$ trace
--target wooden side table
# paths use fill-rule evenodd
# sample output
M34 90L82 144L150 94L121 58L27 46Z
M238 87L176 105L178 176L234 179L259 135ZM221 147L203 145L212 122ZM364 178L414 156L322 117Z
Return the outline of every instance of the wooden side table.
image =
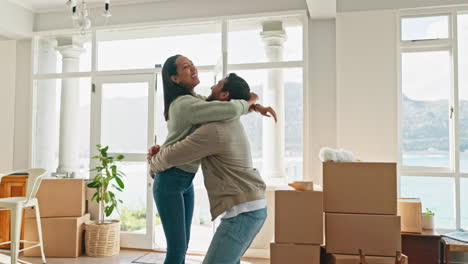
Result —
M468 252L468 243L456 240L446 237L442 237L441 242L441 251L442 253L440 258L441 262L441 264L449 264L450 262L450 253L453 252Z
M402 232L402 253L408 256L408 263L413 264L439 264L440 254L441 235L433 230L425 230L421 233L408 233Z
M25 196L26 192L27 176L17 175L12 176L6 176L1 179L0 186L0 198L14 197L18 197ZM0 211L0 243L5 242L10 240L10 211ZM9 244L0 246L0 249L9 249ZM22 240L24 236L24 230L22 227L21 236ZM23 215L23 221L24 219L24 213Z

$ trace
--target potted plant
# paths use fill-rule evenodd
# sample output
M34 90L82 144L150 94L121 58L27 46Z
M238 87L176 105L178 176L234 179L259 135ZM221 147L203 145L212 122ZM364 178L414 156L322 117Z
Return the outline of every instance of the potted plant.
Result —
M118 212L118 204L123 202L115 196L115 191L122 192L125 186L122 179L125 174L118 170L116 163L124 159L124 155L118 155L114 157L108 155L109 146L103 147L100 144L96 145L99 155L91 157L98 161L98 165L92 171L96 172L95 176L87 186L95 190L91 200L100 204L100 213L99 220L87 223L85 229L85 246L87 256L102 257L112 256L118 254L120 250L120 220L106 220L106 217L111 216L115 209Z
M434 211L428 208L426 208L426 213L425 211L422 215L423 222L422 220L423 228L423 229L427 229L431 230L434 229L434 218L435 214Z

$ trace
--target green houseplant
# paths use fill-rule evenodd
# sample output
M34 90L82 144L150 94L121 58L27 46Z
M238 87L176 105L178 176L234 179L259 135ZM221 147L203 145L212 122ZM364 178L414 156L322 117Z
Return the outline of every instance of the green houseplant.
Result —
M108 156L109 146L103 147L98 143L97 148L99 155L93 156L92 159L98 160L99 164L96 168L92 169L92 171L96 171L96 175L93 179L87 186L96 190L91 199L91 201L95 201L100 204L100 208L101 212L99 222L101 223L105 223L105 217L109 217L116 209L118 212L118 204L123 202L117 198L114 191L122 192L125 187L124 183L122 179L125 175L123 172L119 171L116 163L124 159L124 155L117 155L116 157Z
M87 223L86 228L85 239L86 255L96 257L106 257L118 254L120 250L120 220L106 220L106 217L111 216L115 209L118 213L118 205L123 202L116 197L116 192L122 192L125 187L122 178L126 175L118 169L117 163L124 159L124 155L118 155L114 157L108 155L108 146L102 147L100 144L96 145L99 154L91 158L98 161L98 165L90 171L95 171L96 175L87 186L91 189L96 189L90 201L96 201L100 206L100 214L98 222Z
M434 219L435 215L434 210L432 210L428 208L426 208L426 210L422 215L422 221L423 229L427 229L431 230L434 229Z

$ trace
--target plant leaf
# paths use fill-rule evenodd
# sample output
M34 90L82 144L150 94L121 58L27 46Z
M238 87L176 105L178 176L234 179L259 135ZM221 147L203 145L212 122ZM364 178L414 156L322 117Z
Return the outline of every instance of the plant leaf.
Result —
M99 197L98 198L99 194L97 191L96 194L95 192L91 199L91 201L95 201L93 200L99 201L97 200Z
M122 188L122 190L125 186L123 182L119 177L115 177L115 179L120 188Z
M112 206L106 207L106 216L109 217L112 213L115 207L115 205L110 205Z
M94 182L90 182L87 186L90 188L99 188L101 184L100 183L99 181L92 181Z

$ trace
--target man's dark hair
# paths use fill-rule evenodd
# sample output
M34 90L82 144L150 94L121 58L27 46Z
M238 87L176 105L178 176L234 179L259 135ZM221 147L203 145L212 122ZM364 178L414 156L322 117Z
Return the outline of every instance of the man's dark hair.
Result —
M229 92L229 99L238 99L249 100L250 98L250 88L248 84L245 80L234 73L230 73L226 79L222 90L225 92Z

